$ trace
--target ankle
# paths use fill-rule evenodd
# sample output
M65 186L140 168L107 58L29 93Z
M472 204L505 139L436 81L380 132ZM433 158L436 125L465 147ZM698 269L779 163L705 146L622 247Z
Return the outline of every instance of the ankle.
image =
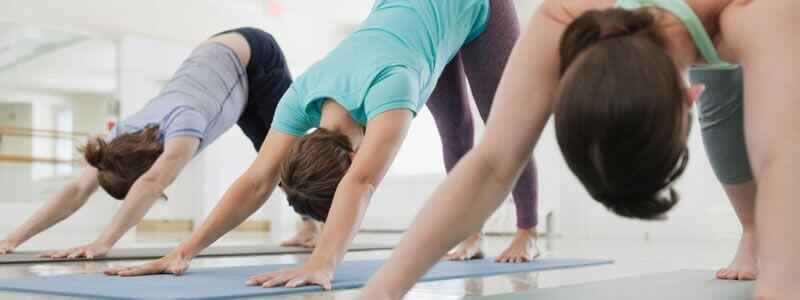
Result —
M518 228L516 232L516 236L521 237L530 238L534 239L538 238L538 234L536 230L536 226L531 228Z
M478 232L478 233L473 234L468 237L467 240L474 241L478 241L482 240L483 236L483 234L482 232Z
M742 236L743 238L746 237L750 238L755 236L756 232L755 231L755 226L753 225L743 225L742 228Z

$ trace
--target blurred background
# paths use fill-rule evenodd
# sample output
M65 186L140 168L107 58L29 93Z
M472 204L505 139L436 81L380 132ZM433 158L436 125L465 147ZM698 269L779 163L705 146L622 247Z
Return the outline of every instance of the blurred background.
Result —
M114 122L135 112L156 94L195 45L217 32L243 26L261 27L275 36L285 52L294 76L298 75L329 51L367 15L374 0L321 1L317 0L82 0L76 1L0 0L0 64L0 233L4 235L28 217L80 169L83 163L78 149L90 136L106 134ZM740 232L734 214L710 168L697 129L691 135L692 159L685 175L678 185L683 198L666 222L643 222L626 220L613 216L590 198L568 170L561 157L550 124L534 151L539 170L541 230L551 235L583 239L734 239ZM367 231L403 231L444 174L439 139L431 116L425 110L416 120L395 163L374 197L363 227ZM147 216L146 220L202 222L227 188L250 164L256 153L239 129L232 129L195 159L168 190L169 201L159 203ZM71 232L99 232L108 222L120 203L101 192L95 194L78 214L34 239L41 240ZM286 204L279 191L251 220L270 221L273 232L290 235L298 218ZM514 203L507 200L488 223L485 230L497 233L512 233L515 227ZM523 28L539 4L539 0L515 0Z

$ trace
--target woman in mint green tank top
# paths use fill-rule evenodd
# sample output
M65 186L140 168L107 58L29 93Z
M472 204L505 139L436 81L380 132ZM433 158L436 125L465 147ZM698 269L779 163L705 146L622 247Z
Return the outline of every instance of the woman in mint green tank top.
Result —
M619 216L643 219L660 219L678 202L678 193L672 186L688 163L687 142L692 106L698 102L701 128L706 151L718 180L723 184L744 230L737 254L730 266L716 273L719 279L757 280L756 297L760 299L800 299L800 217L800 202L795 198L800 158L800 60L800 7L796 0L594 0L545 0L515 49L496 97L495 106L482 141L436 191L425 213L419 217L393 255L365 288L363 299L399 299L451 245L482 223L501 202L515 175L536 143L551 113L555 118L556 138L568 165L592 197ZM687 86L681 75L689 70L691 84ZM686 197L684 201L710 201ZM457 231L450 228L453 223L461 224Z

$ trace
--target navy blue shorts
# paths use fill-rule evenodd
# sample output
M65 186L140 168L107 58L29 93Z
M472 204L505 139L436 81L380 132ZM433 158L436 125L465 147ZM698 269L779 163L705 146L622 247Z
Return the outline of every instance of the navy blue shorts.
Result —
M291 84L292 78L283 52L272 35L262 30L249 27L244 27L222 32L216 35L231 33L237 33L243 36L248 43L251 51L251 58L246 68L249 90L247 104L237 123L244 133L251 141L258 152L269 130L278 103Z

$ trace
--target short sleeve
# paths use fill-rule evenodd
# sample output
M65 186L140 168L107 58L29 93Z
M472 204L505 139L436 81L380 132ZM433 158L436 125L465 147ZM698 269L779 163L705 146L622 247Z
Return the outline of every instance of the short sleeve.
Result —
M178 136L185 136L196 137L202 141L205 137L205 132L208 125L208 120L198 111L191 109L182 109L184 110L177 111L162 130L165 141Z
M301 102L295 90L290 87L278 103L272 123L271 127L276 129L284 133L295 136L303 136L314 126L309 120L301 104Z
M364 109L368 120L384 112L397 109L409 109L415 116L419 107L418 103L420 90L419 81L419 76L409 69L405 67L395 67L383 73L369 89L364 102Z

